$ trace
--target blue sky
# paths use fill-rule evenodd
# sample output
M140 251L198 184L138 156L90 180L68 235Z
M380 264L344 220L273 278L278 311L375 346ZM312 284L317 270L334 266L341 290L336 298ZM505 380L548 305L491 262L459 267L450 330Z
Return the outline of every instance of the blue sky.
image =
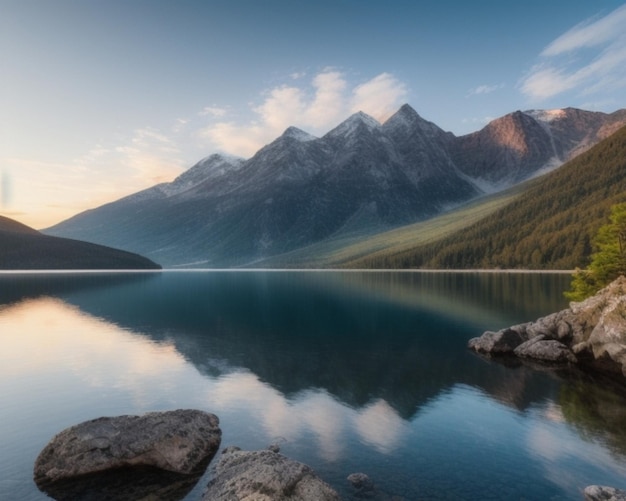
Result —
M173 178L203 157L218 151L246 157L293 125L320 136L359 109L382 121L406 101L425 118L458 135L478 130L492 119L518 109L574 107L609 112L626 107L626 3L606 0L528 1L315 0L174 0L0 0L0 117L0 213L41 229L79 212Z

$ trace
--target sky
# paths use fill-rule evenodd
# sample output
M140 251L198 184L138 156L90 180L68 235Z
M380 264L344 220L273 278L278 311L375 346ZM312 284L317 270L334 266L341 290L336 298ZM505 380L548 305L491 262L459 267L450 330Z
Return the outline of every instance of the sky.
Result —
M594 111L611 112L626 107L626 2L591 0L505 2L501 0L170 0L0 0L0 214L41 230L78 213L163 182L169 182L204 157L217 152L248 158L292 125L320 137L356 111L362 111L382 122L406 102L411 105L422 117L457 135L475 132L491 120L517 110L575 107Z

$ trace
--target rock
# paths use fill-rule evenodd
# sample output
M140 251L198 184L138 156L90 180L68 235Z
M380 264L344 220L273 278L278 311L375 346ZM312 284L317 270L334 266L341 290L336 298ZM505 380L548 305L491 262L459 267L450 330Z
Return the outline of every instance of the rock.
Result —
M202 497L202 501L225 501L240 500L271 501L339 501L340 497L330 486L320 479L310 467L270 450L243 451L236 447L229 447L223 451L215 471L215 476L210 482Z
M544 334L533 338L519 345L514 351L515 355L522 358L529 358L541 361L557 363L576 363L577 359L573 353L566 345L559 341L552 339L546 339Z
M523 325L500 330L496 332L488 331L478 338L469 339L468 346L472 349L480 353L499 354L512 354L515 348L527 340L526 332Z
M93 474L107 472L126 467L138 468L146 467L184 475L193 474L201 464L205 467L219 448L221 437L218 418L212 414L197 410L177 410L166 412L154 412L139 416L104 417L84 422L66 429L55 436L39 454L34 467L34 480L42 490L57 482Z
M590 501L626 501L626 491L604 486L593 485L585 488L584 493L585 500Z
M356 497L373 497L376 493L376 489L374 484L367 474L361 473L351 473L347 478L347 479L356 491Z
M572 363L583 365L601 372L616 374L626 378L626 277L621 276L592 297L580 302L571 303L569 308L528 323L512 327L496 332L487 331L480 337L471 339L468 343L468 347L478 352L494 355L513 354L521 358L539 360L543 362Z

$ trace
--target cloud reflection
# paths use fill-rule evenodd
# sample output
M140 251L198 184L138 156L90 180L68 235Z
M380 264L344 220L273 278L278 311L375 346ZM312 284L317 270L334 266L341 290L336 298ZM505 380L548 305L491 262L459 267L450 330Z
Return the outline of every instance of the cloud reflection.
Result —
M391 406L384 400L380 399L367 406L360 412L356 419L356 425L362 439L367 443L374 446L380 453L390 453L401 441L402 435L408 432L408 424L404 422Z
M209 396L216 408L228 409L241 408L254 412L267 436L271 439L283 439L289 442L295 442L309 433L313 434L319 447L319 455L328 461L340 460L345 451L346 432L355 431L363 442L373 447L381 453L390 453L401 440L404 433L408 432L408 425L388 403L380 399L360 410L351 408L335 399L326 392L319 389L311 389L301 392L289 401L277 390L259 380L257 376L246 371L232 373L219 379L211 389Z
M55 394L62 393L77 394L97 389L106 393L113 389L130 393L135 406L148 406L153 395L157 392L162 396L167 395L172 402L179 390L176 381L192 372L184 358L169 344L157 344L135 336L115 325L85 314L76 308L56 299L44 297L29 300L4 308L0 313L2 352L1 379L23 385L23 394L28 395L34 392L49 393L48 399L52 400Z
M386 401L379 399L358 410L341 402L322 389L312 388L300 392L289 398L245 368L222 367L220 377L204 376L169 343L153 341L98 318L88 315L58 299L43 297L0 308L0 397L19 395L19 401L14 403L16 425L26 407L37 409L30 419L43 419L46 409L54 407L62 413L62 421L69 424L97 416L181 407L203 408L224 417L221 428L228 430L230 419L242 421L268 444L275 440L293 442L314 440L319 455L327 461L339 461L345 455L350 434L355 433L362 442L383 453L390 453L409 427Z
M526 438L527 447L532 456L538 459L542 464L542 469L544 477L551 482L561 487L565 490L579 484L580 480L577 476L578 472L572 471L571 463L574 459L584 457L599 470L608 472L613 471L616 475L626 476L626 466L615 461L610 452L603 444L592 441L581 441L576 432L564 425L565 419L559 406L552 404L536 411L540 419L533 420L533 425L528 430Z

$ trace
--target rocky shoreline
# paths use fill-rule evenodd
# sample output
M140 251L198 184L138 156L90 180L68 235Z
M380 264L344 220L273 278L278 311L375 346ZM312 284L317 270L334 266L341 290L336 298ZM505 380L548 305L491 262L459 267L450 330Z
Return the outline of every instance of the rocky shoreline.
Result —
M468 343L469 348L479 353L493 357L514 357L549 364L577 367L607 375L621 383L626 385L626 277L621 276L594 296L583 301L571 303L569 308L552 314L534 321L505 328L495 332L487 331L479 337L471 339Z

